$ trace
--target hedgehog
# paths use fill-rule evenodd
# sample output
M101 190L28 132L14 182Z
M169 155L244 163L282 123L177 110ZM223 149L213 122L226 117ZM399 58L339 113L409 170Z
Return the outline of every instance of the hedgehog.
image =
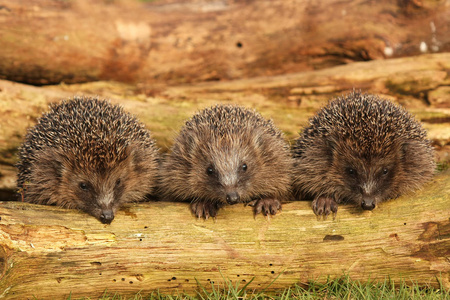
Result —
M289 145L285 140L280 130L276 128L272 121L264 118L258 113L253 110L234 105L219 104L200 111L187 121L176 138L170 152L164 160L161 169L160 189L163 196L168 199L191 202L190 208L195 217L205 219L216 217L218 210L226 205L241 203L252 206L255 216L260 213L266 216L274 215L281 210L281 201L290 195L291 173L293 162L290 152Z
M142 200L152 193L156 184L158 165L158 151L149 131L133 116L123 110L120 106L112 105L106 100L96 98L76 97L50 106L50 111L39 118L36 125L28 130L24 142L19 149L18 176L17 185L24 201L38 204L55 205L62 207L79 209L95 217L103 223L108 224L112 222L115 213L123 203Z
M325 217L331 213L337 214L338 204L348 202L358 204L365 210L372 210L381 202L415 190L421 187L423 183L431 179L435 170L434 154L430 142L426 137L426 132L418 121L403 108L377 96L354 91L349 94L338 98L332 101L309 120L309 126L304 129L294 146L294 162L293 191L297 198L313 198L312 209L316 215Z

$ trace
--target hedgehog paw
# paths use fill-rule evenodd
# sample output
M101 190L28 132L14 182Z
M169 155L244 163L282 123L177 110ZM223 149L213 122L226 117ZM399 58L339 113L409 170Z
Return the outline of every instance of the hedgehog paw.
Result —
M221 206L216 203L199 201L200 202L192 202L190 206L191 210L191 211L195 216L196 217L200 219L202 218L206 220L210 217L215 218L217 214L217 213Z
M331 213L336 214L338 209L338 205L334 199L330 197L321 196L317 198L312 202L312 208L314 212L317 216L319 216L323 215L325 220L325 218Z
M281 203L278 199L274 198L263 198L265 199L260 199L251 201L251 202L247 204L253 207L254 214L255 216L261 213L265 216L274 215L279 211L281 211L282 207Z

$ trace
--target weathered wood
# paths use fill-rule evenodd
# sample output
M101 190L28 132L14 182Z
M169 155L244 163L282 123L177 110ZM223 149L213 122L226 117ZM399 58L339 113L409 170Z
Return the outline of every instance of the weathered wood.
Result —
M404 106L423 122L437 151L436 160L447 165L450 158L450 88L450 77L446 75L450 66L450 52L412 57L356 63L321 70L276 76L236 80L227 82L211 82L177 86L159 85L130 85L113 82L102 82L44 87L37 87L0 80L0 197L15 190L16 170L13 166L17 161L17 148L22 143L27 128L35 125L37 118L48 109L48 104L78 95L98 96L102 98L111 99L113 103L122 105L128 111L134 114L149 127L159 147L166 150L170 147L176 134L184 122L196 111L221 102L233 103L255 108L268 118L272 118L277 126L286 134L286 138L292 142L313 114L329 100L353 89L361 89L366 92L379 94ZM427 106L425 99L432 103Z
M322 1L213 1L209 0L157 1L146 3L135 1L94 1L90 0L64 1L34 0L31 6L29 1L2 1L0 8L0 78L39 85L83 82L97 80L115 80L123 82L174 83L210 81L289 73L329 67L355 61L363 61L421 54L420 43L427 43L423 51L444 52L450 49L450 37L447 33L449 8L446 1L425 0L419 1L355 1L350 5L345 1L334 0Z
M187 204L162 202L130 205L119 213L111 225L104 225L88 215L72 210L14 202L0 202L0 298L19 299L35 296L39 298L53 298L89 296L95 298L105 290L125 295L139 291L143 294L157 289L167 292L185 291L190 292L197 288L196 278L206 288L211 282L223 284L223 277L242 284L254 278L249 287L262 290L277 278L270 288L279 290L296 283L314 280L325 281L327 276L336 277L346 274L357 280L384 280L388 275L393 280L412 280L420 284L437 286L439 281L450 289L450 170L439 175L421 191L383 204L373 212L363 212L356 208L341 206L336 220L318 221L311 211L309 202L297 202L286 204L282 213L268 220L259 215L254 220L250 207L232 206L220 212L216 220L196 220L190 215Z

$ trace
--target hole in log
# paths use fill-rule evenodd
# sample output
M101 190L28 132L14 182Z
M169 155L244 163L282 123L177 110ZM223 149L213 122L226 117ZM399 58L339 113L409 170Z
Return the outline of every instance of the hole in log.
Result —
M130 284L133 284L133 281L129 281Z
M172 277L172 280L176 280L176 277Z
M398 241L400 240L397 234L398 233L392 233L394 234L390 234L389 237L394 238Z
M125 278L120 279L123 281L125 281Z
M91 262L91 265L96 266L101 266L102 265L101 262Z
M113 279L113 282L116 282L116 279Z
M138 239L141 241L142 241L142 238Z
M271 274L274 274L276 272L272 271L271 270Z
M237 42L236 45L238 48L242 48L242 46L243 46L241 42Z
M344 237L341 235L326 235L323 239L323 241L340 241L344 240Z
M269 266L273 266L272 262L271 264L270 262Z
M189 279L185 279L185 282L189 282Z
M144 280L144 275L142 274L136 274L135 276L137 280L142 281Z

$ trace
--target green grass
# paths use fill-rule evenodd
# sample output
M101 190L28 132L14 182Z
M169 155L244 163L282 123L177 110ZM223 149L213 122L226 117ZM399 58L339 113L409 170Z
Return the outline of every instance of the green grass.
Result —
M276 300L293 299L322 299L326 300L337 299L416 299L450 299L450 291L442 288L436 288L419 286L413 282L393 282L388 279L380 283L369 282L361 283L357 281L352 281L348 276L344 276L338 279L330 280L323 284L314 282L304 286L295 285L282 291L275 292L255 291L248 289L249 281L246 285L240 286L239 283L233 284L230 280L226 280L221 284L211 284L211 286L202 286L199 282L199 288L195 295L178 294L170 295L157 292L154 292L149 295L143 295L139 293L131 297L125 297L114 294L105 293L101 300L136 300L165 299L163 300L182 299L216 300L223 299L272 299ZM94 298L81 298L85 300ZM67 300L72 300L70 296Z

